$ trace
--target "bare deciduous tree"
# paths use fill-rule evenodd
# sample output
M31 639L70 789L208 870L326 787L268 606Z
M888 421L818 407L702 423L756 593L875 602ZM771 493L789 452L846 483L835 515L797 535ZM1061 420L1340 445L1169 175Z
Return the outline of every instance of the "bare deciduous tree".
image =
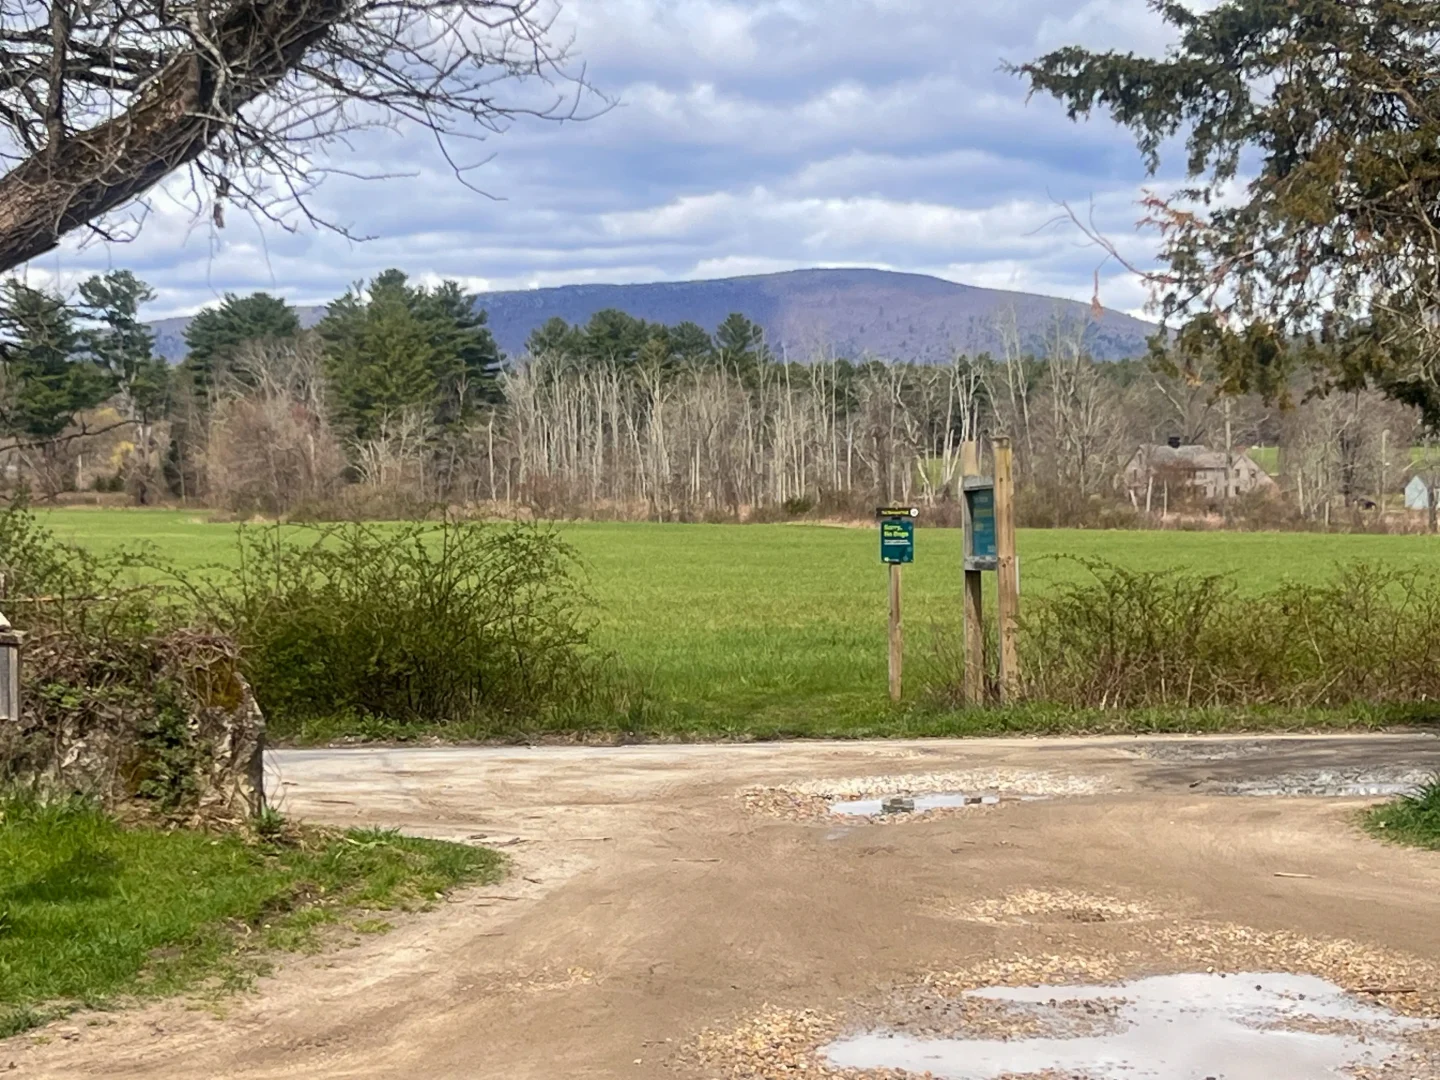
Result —
M326 392L320 341L309 333L293 341L250 342L236 355L233 372L219 389L212 407L204 457L206 483L212 499L234 511L284 512L305 501L329 498L337 492L345 465L343 452L327 421Z
M105 216L136 202L172 171L189 167L193 208L210 212L219 225L227 201L283 225L299 218L341 229L313 215L306 198L329 168L319 162L323 150L361 128L408 123L434 134L448 162L462 178L468 167L450 153L453 140L499 131L515 116L575 118L587 97L584 76L569 69L568 42L556 35L552 0L0 0L0 158L7 170L0 180L0 271L52 249L66 233L86 227L107 238L123 235Z

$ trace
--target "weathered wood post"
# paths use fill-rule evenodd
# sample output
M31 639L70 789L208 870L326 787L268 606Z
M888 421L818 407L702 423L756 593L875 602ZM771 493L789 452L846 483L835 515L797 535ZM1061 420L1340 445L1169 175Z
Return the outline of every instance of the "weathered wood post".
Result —
M880 554L882 563L887 564L889 575L889 607L888 660L889 694L892 701L899 702L902 692L903 638L901 603L901 565L913 562L915 522L918 507L877 507L877 517L880 528Z
M1014 514L1014 492L1012 451L1009 438L1001 437L993 441L994 483L994 499L996 524L997 600L999 631L1000 702L1012 703L1018 695L1020 685L1017 640L1020 595Z
M889 642L888 663L889 695L892 702L900 702L902 695L903 643L901 599L901 563L889 563Z
M966 703L972 705L982 704L984 699L984 658L985 636L983 621L983 572L967 558L962 561L963 585L963 611L964 657L963 690ZM978 443L972 440L962 443L961 454L962 490L965 479L980 476ZM967 537L972 537L974 528L969 497L962 498L964 528ZM965 554L970 554L968 541Z
M20 634L14 630L4 616L0 613L0 721L18 721L20 717Z

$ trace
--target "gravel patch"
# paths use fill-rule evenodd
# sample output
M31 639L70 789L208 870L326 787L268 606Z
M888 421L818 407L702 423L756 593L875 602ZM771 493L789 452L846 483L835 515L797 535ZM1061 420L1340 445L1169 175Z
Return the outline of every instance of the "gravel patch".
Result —
M1194 741L1166 740L1145 743L1125 748L1131 754L1149 760L1178 763L1220 761L1259 756L1280 751L1297 749L1298 743L1274 740L1201 740Z
M1048 890L1028 889L1017 893L998 897L988 897L962 904L948 898L936 900L926 905L928 910L945 917L993 925L1027 925L1039 923L1088 923L1121 922L1160 918L1162 914L1150 905L1074 890Z

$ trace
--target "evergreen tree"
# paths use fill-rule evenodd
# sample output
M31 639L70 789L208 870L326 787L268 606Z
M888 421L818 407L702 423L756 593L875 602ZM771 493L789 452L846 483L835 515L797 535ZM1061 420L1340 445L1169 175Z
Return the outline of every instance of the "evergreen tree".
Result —
M479 403L495 400L501 357L486 324L486 315L474 309L474 298L450 280L432 290L410 284L405 274L392 268L376 276L366 289L358 284L330 306L318 329L326 344L326 359L339 423L349 434L361 439L373 437L386 417L421 408L431 422L442 429L465 421Z
M427 294L421 293L420 303L424 316L434 328L437 363L435 371L440 399L438 422L448 426L467 419L479 404L500 401L499 377L504 359L489 329L487 312L476 307L476 295L464 293L457 282L448 279Z
M1101 109L1134 132L1141 156L1152 173L1177 135L1184 139L1187 185L1170 197L1149 196L1144 219L1160 229L1162 270L1148 275L1163 315L1175 323L1217 315L1256 346L1254 362L1275 365L1274 349L1300 342L1304 359L1323 364L1322 374L1341 386L1373 385L1422 409L1431 426L1440 426L1440 181L1440 83L1435 60L1440 43L1440 4L1430 0L1223 0L1202 10L1176 0L1149 0L1178 40L1159 58L1066 46L1015 69L1033 90L1055 96L1076 120ZM1194 335L1249 364L1249 351L1201 322ZM1270 371L1239 380L1275 381Z
M170 369L164 360L153 356L154 334L139 318L139 306L154 299L154 292L128 269L89 278L79 286L80 312L91 325L80 336L92 360L110 375L124 399L132 418L144 424L151 424L163 415L169 401Z
M564 318L552 317L530 334L526 343L526 351L532 356L562 356L574 358L586 354L585 331L579 327L572 327Z
M0 340L3 344L4 390L0 406L0 422L7 435L40 444L51 443L72 424L79 413L103 403L113 391L114 384L101 369L87 359L81 359L82 339L75 325L74 312L62 297L11 279L0 285Z
M293 337L301 330L298 312L283 299L263 292L255 292L245 297L227 292L219 306L201 310L191 320L184 333L188 353L182 366L198 395L203 399L214 386L237 347L249 341Z
M693 365L705 362L713 358L714 344L709 334L701 327L692 321L684 321L669 329L670 346L674 354L683 361Z
M672 372L677 366L678 358L674 352L672 339L668 329L662 325L655 324L641 344L636 354L636 364L655 374Z
M584 355L586 359L607 364L628 365L636 362L642 345L652 334L652 327L646 322L618 309L609 308L596 312L584 327Z
M743 376L750 375L772 359L764 342L764 330L740 313L731 313L718 327L715 336L717 357L721 364Z

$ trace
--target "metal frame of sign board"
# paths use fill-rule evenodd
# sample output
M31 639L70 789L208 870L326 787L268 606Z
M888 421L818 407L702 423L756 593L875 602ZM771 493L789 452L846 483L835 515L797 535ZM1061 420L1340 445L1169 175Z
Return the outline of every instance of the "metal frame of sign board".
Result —
M969 476L962 478L962 490L966 503L966 512L964 516L964 569L968 571L998 571L998 552L974 555L975 537L973 507L973 494L981 492L991 493L993 500L994 482L990 477ZM995 540L994 510L992 500L990 508L991 523L990 535L993 546Z

